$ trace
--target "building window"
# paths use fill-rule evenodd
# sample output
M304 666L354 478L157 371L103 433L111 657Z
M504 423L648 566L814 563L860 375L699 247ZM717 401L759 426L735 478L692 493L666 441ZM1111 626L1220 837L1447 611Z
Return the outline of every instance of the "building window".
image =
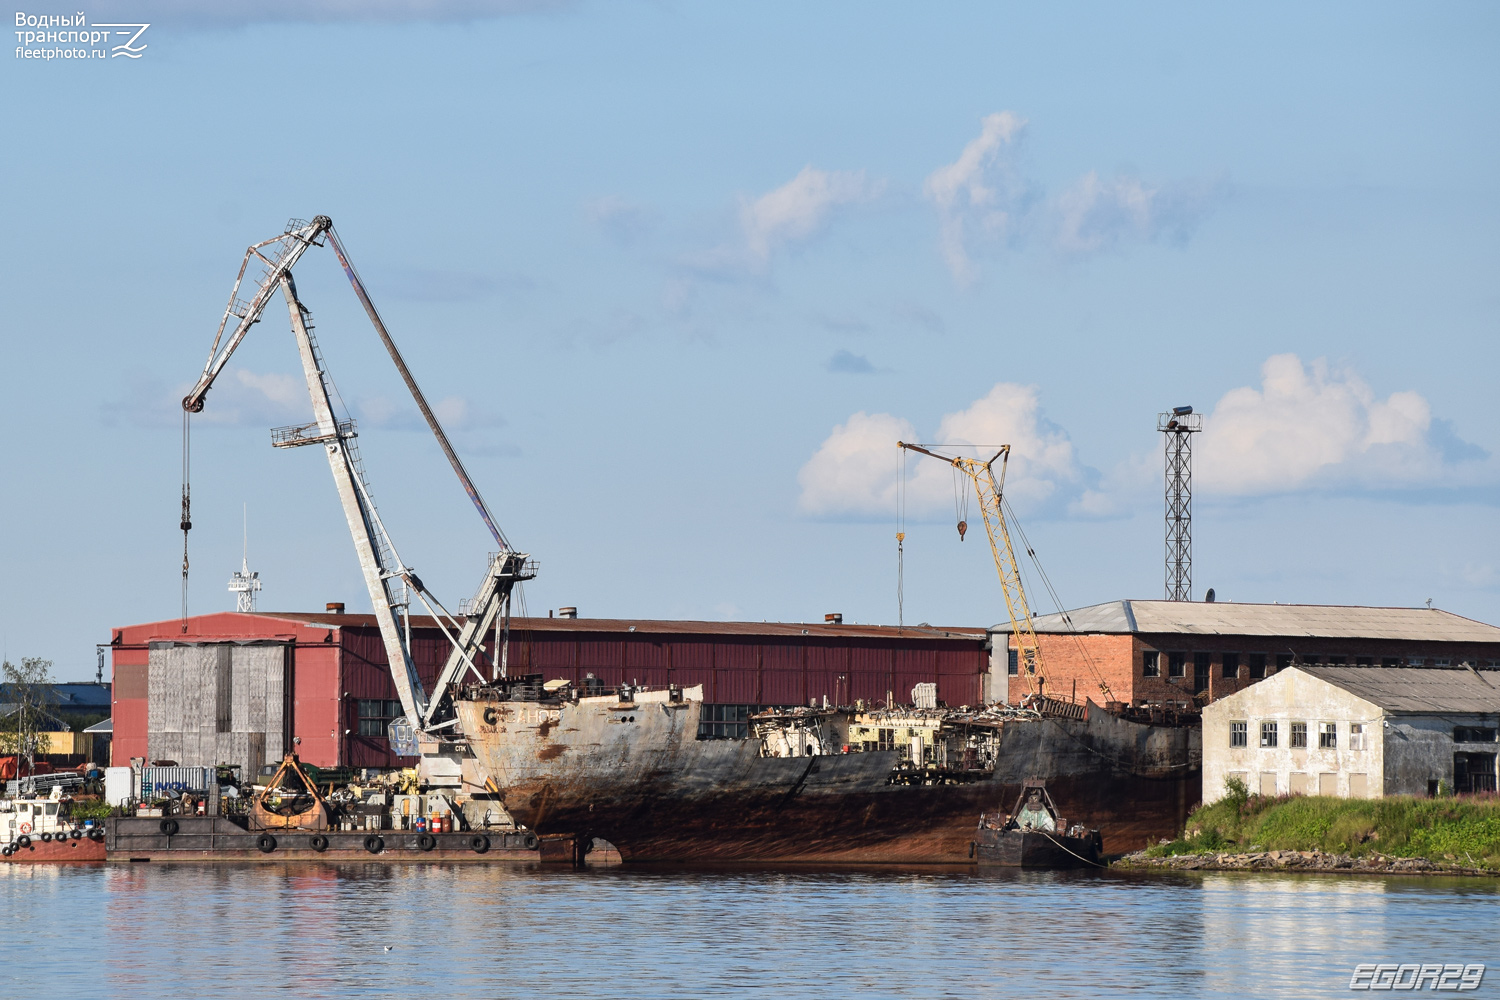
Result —
M1432 661L1435 667L1445 668L1451 666L1451 659L1446 657L1439 658L1436 658Z
M1249 678L1253 680L1263 679L1266 675L1266 668L1267 656L1263 653L1252 653L1247 655L1248 674Z
M1276 654L1276 668L1278 671L1286 669L1292 666L1294 658L1292 654L1289 653L1285 654Z
M1353 723L1350 727L1349 749L1353 751L1362 751L1366 749L1365 742L1365 736L1363 724L1357 723Z
M1337 745L1337 730L1336 723L1320 723L1319 740L1319 745L1320 749L1336 749Z
M1333 666L1341 666L1347 664L1347 657L1343 655L1330 655L1328 658L1328 665Z
M1230 748L1242 748L1247 747L1248 737L1248 723L1244 721L1231 721L1230 726Z
M1305 665L1317 665L1321 663L1322 657L1318 654L1303 656L1301 662Z
M1278 746L1278 723L1274 721L1261 722L1260 729L1260 747L1265 748L1274 748Z
M358 724L357 731L359 736L374 737L387 737L390 723L396 719L405 716L400 700L360 699L357 703Z
M1168 652L1168 677L1182 678L1185 674L1186 652Z
M1159 651L1144 651L1142 661L1143 665L1142 672L1143 677L1160 677L1160 656Z
M1381 667L1398 667L1402 665L1402 661L1400 657L1383 657L1381 660Z
M1237 678L1239 673L1239 653L1224 653L1222 656L1222 669L1221 673L1223 678Z
M1453 738L1455 742L1497 743L1497 729L1485 727L1455 727Z
M1374 666L1374 656L1357 656L1355 662L1357 666L1365 667Z
M1292 722L1290 725L1290 741L1289 746L1293 748L1307 748L1307 724L1304 722Z
M1007 674L1010 676L1018 676L1019 670L1018 649L1008 649L1007 666Z

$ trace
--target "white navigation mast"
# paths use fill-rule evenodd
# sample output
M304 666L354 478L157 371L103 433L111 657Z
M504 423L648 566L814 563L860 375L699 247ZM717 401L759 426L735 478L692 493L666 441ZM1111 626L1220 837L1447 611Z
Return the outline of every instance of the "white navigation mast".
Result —
M244 521L244 531L242 565L241 569L232 574L227 590L237 595L236 612L253 613L256 609L256 593L263 589L258 572L251 572L248 567L248 508L246 503L243 513Z

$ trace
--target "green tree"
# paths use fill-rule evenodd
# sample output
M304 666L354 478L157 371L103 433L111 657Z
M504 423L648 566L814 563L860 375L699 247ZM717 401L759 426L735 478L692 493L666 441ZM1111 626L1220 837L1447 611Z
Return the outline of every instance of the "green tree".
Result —
M49 753L48 731L55 726L55 691L50 677L51 661L35 657L23 657L19 667L7 660L0 664L0 755L20 757L18 773L34 773L35 757Z

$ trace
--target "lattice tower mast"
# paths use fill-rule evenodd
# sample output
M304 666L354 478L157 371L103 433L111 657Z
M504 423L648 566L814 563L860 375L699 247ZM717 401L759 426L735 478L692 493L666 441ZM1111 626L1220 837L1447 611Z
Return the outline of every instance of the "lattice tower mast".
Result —
M1202 416L1194 413L1192 406L1180 406L1159 415L1157 429L1165 435L1165 455L1166 599L1170 601L1192 601L1192 435L1202 431Z

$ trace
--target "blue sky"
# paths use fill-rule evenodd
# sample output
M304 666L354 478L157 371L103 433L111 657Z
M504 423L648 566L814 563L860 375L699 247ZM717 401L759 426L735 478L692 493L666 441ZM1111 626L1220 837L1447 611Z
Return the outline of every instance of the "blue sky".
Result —
M4 61L0 270L5 486L0 501L0 631L7 656L46 655L62 677L86 677L111 626L172 617L179 608L180 397L201 368L245 245L279 234L288 217L331 215L394 334L510 538L543 562L525 597L533 613L569 604L594 617L895 621L895 437L1015 445L1011 491L1024 526L1066 605L1162 594L1161 409L1189 402L1208 415L1198 451L1194 589L1241 601L1435 605L1499 622L1497 352L1497 20L1494 5L949 5L340 3L195 5L165 0L121 0L86 9L91 22L150 21L140 60ZM263 610L369 606L324 460L313 450L272 451L266 428L304 419L296 355L280 311L255 328L194 422L191 611L230 609L244 504ZM403 555L446 600L467 596L482 574L487 535L424 432L330 253L322 249L299 264L298 285L360 436L376 499ZM986 625L1004 614L982 534L959 543L948 470L910 466L905 620Z

